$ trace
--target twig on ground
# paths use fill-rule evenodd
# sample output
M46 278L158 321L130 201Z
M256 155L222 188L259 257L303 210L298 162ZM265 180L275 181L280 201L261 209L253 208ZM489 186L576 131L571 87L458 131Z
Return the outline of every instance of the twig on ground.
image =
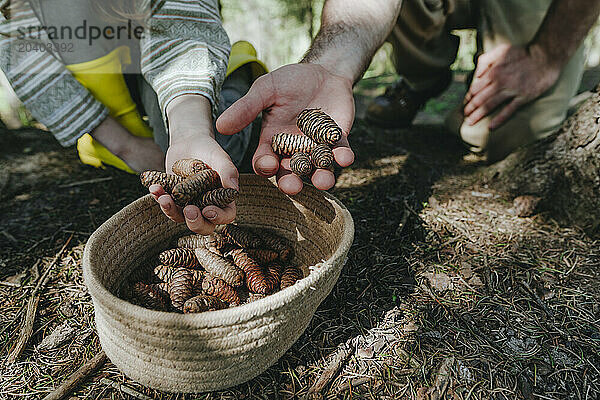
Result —
M43 400L59 400L70 394L80 383L86 379L106 362L107 358L104 352L102 351L89 361L82 366L65 381L59 386L45 397Z
M354 388L365 384L368 383L373 380L373 377L360 377L362 378L351 379L353 380L348 380L342 384L338 386L337 387L334 391L335 393L340 394L341 394L347 391L351 388Z
M152 398L132 388L125 384L120 383L108 378L101 378L99 382L105 385L109 386L129 396L136 398L140 400L152 400Z
M554 315L553 311L549 308L545 302L541 300L541 299L529 285L526 281L521 281L520 284L524 292L529 295L540 308L545 312L547 316L553 319Z
M27 306L26 317L19 333L18 338L8 356L6 362L10 364L14 363L18 358L22 352L30 338L33 332L33 326L38 305L41 297L40 293L50 278L50 272L58 261L71 241L73 234L67 240L61 249L56 255L54 259L39 279L36 286L30 296Z
M10 287L17 288L21 287L21 285L16 283L4 281L0 281L0 286L5 286Z
M83 185L99 183L112 180L114 178L112 177L105 177L103 178L99 178L81 181L60 185L59 188L69 188L79 186L83 186Z
M335 355L323 372L308 391L307 398L311 396L319 395L326 386L332 382L350 356L354 353L355 347L352 343L353 339L351 339L339 346Z

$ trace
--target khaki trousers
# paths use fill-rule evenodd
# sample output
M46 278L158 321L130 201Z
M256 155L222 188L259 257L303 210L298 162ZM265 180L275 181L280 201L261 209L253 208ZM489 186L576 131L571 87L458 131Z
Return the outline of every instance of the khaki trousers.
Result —
M393 46L397 72L402 75L418 89L435 81L454 61L458 52L459 38L450 32L454 29L477 28L479 53L486 52L501 44L525 45L530 42L541 25L552 0L404 0L398 21L389 39ZM489 125L494 113L473 126L468 126L462 122L462 106L447 118L447 126L458 135L475 151L486 151L489 162L500 160L519 147L545 137L555 131L565 119L570 101L576 93L581 81L584 67L583 44L563 69L557 82L537 99L519 109L510 120L493 131L489 131Z

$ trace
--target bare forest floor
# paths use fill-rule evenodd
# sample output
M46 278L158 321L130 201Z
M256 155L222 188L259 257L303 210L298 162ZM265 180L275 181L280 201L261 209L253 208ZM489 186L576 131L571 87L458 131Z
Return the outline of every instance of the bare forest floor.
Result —
M288 352L266 372L246 384L223 391L193 396L176 395L147 390L124 376L109 362L71 396L81 399L130 399L132 392L162 399L269 399L303 397L344 343L353 349L340 374L323 392L325 398L424 399L600 399L600 243L576 228L559 226L547 212L523 219L514 214L512 199L483 186L478 174L483 168L441 125L443 113L460 100L465 85L457 81L446 94L430 103L410 130L381 130L362 120L366 100L381 91L388 78L363 82L357 91L358 117L350 138L358 160L342 172L332 193L346 204L355 219L356 235L347 263L334 290L320 306L308 329ZM73 148L62 149L49 134L34 130L0 131L0 395L0 399L40 399L101 349L94 328L92 303L82 280L81 263L83 247L90 234L115 212L144 193L136 177L114 170L98 170L81 165ZM24 309L38 274L44 272L71 234L73 239L50 273L51 279L42 294L31 340L15 364L5 363L6 356L17 337ZM65 323L74 329L66 343L49 351L38 346L57 326ZM116 390L109 381L125 384Z

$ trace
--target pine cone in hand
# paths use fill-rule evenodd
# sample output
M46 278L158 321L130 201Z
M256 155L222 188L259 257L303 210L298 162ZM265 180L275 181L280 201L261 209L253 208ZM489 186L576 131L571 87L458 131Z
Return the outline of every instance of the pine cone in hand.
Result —
M334 145L342 138L342 130L330 116L319 109L305 109L298 115L297 122L298 128L307 136L316 142L320 144Z
M244 274L234 263L204 248L197 248L194 250L198 260L207 272L222 279L229 284L233 286L239 286L243 284Z
M315 147L310 154L311 161L315 168L328 169L333 165L334 157L333 152L329 146L322 144Z
M197 269L201 268L193 250L186 248L173 248L175 249L165 250L159 254L159 260L163 265L173 267L183 267L193 269Z
M207 164L200 160L194 159L180 159L175 162L172 167L173 173L181 177L190 177L206 169L211 169Z
M167 193L171 193L175 187L177 185L186 179L176 175L170 175L163 172L157 171L145 171L140 174L140 179L143 186L147 188L154 184L160 185Z
M176 204L182 207L192 203L204 193L217 188L221 186L220 178L217 172L211 169L207 169L201 171L197 174L190 177L175 186L171 194Z
M233 305L237 305L241 303L241 300L239 294L236 289L223 280L213 275L207 274L205 278L202 283L202 290L205 294L216 297L228 303Z
M189 299L184 303L183 310L184 313L196 313L208 311L212 311L224 309L228 307L227 303L224 302L218 298L213 296L205 295L199 295Z
M291 156L290 162L290 170L295 174L301 177L304 176L308 176L312 173L313 169L313 165L310 156L306 153L298 152Z
M237 190L230 188L219 188L212 190L205 193L200 197L200 200L197 205L201 209L207 206L211 205L223 208L234 201L238 197L239 193Z
M273 151L277 154L283 156L290 156L299 152L306 153L310 153L313 148L318 144L307 136L283 133L279 133L273 136L271 144Z
M286 266L283 272L281 279L280 286L281 290L282 290L295 284L298 280L304 278L303 273L301 269L295 266Z

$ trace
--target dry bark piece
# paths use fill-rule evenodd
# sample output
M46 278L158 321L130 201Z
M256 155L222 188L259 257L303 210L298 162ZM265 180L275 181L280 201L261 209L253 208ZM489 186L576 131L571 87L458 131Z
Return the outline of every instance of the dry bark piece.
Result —
M256 232L260 237L265 247L277 252L278 252L279 256L282 261L287 261L291 260L294 256L294 252L293 248L291 244L287 239L280 236L268 230L261 230Z
M278 252L274 251L270 249L245 249L249 256L255 260L260 264L267 264L271 263L276 260L279 256Z
M186 179L179 176L167 174L163 172L157 171L145 171L140 174L140 179L143 186L147 188L154 184L160 185L167 193L171 193L175 187L177 185L183 182Z
M238 305L242 302L239 294L236 289L223 280L216 276L208 274L205 278L202 283L202 289L203 293L209 295L214 296L230 304L234 305Z
M134 303L143 307L160 311L166 311L168 308L168 304L167 299L163 291L159 287L155 285L138 282L133 285L131 297Z
M216 297L208 295L198 295L189 299L184 303L183 310L184 313L196 313L208 311L213 311L227 308L228 307L227 303Z
M169 284L169 293L172 307L177 310L182 311L183 304L190 298L193 297L194 291L194 278L191 270L183 268L179 268L174 272L172 281Z
M291 156L290 162L290 170L295 174L299 176L307 176L311 174L313 170L313 165L310 157L307 153L299 152Z
M298 128L307 136L316 142L320 144L334 145L342 138L342 130L331 117L320 109L316 108L312 109L305 109L298 115L297 122Z
M200 200L197 205L200 209L211 205L223 208L234 201L238 197L239 193L237 190L230 188L219 188L212 190L205 193L200 197Z
M217 172L211 169L203 170L180 183L175 186L171 194L176 204L182 207L189 204L206 192L217 188L221 186L220 178Z
M280 286L281 290L282 290L295 284L296 282L304 277L302 271L299 267L293 266L286 266L283 272L281 279Z
M232 256L235 264L244 271L246 278L246 285L251 292L263 294L269 294L275 291L278 285L276 277L272 276L267 269L263 267L255 260L243 249L235 249L227 253Z
M172 169L173 173L181 177L189 177L199 173L200 172L207 169L211 169L209 165L200 160L194 159L180 159L173 164Z
M166 250L159 254L159 260L163 265L173 267L182 267L192 269L197 269L201 268L193 250L188 248L176 248L172 249Z
M216 230L218 234L219 233L230 243L240 247L247 248L263 248L264 244L261 238L249 229L241 227L236 225L229 224L224 226L218 226Z
M328 169L333 165L334 159L334 155L332 150L329 146L324 144L320 144L314 148L310 154L311 161L315 168Z
M299 152L310 153L317 143L307 136L283 133L275 134L272 139L271 145L274 152L282 156L290 156Z
M209 273L222 279L229 284L233 286L239 286L243 284L244 274L234 263L204 248L196 248L194 251L199 262Z

